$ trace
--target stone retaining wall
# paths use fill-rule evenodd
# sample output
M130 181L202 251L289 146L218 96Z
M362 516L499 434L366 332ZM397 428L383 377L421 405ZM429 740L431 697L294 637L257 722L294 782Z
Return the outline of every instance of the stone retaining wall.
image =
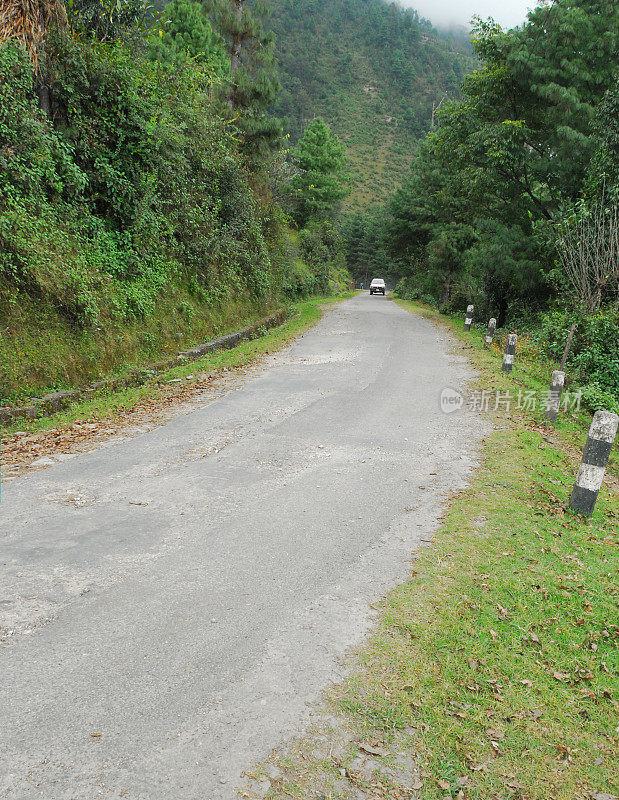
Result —
M52 414L67 407L77 401L89 397L95 393L104 390L111 391L144 384L158 373L166 371L180 364L198 359L208 353L220 350L233 348L243 341L252 338L263 328L270 329L281 325L288 316L286 309L281 309L268 317L239 331L228 334L179 353L175 358L156 363L145 369L137 370L127 377L102 380L78 389L54 392L32 400L30 405L18 407L0 406L0 423L8 424L19 419L33 419Z

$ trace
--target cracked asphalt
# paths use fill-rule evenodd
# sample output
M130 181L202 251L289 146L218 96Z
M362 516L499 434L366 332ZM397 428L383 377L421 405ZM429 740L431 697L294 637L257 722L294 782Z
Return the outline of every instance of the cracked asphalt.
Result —
M15 479L3 486L0 514L0 794L8 799L83 800L99 797L144 800L229 800L243 783L243 772L308 725L325 688L343 674L345 654L362 641L376 617L371 605L408 574L412 552L432 535L449 493L465 486L486 426L473 412L441 414L438 395L445 386L460 388L473 374L444 332L385 298L361 294L327 312L320 322L239 387L150 431Z

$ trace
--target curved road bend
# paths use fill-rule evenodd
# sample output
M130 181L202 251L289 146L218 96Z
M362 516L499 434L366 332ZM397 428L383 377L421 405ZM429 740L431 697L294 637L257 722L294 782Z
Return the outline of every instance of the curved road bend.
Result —
M0 624L6 636L0 651L0 795L8 799L87 800L98 797L138 800L229 800L242 782L241 773L291 735L302 730L325 686L341 674L343 654L362 639L372 622L370 604L408 573L410 554L436 527L442 499L465 483L484 427L474 413L441 414L437 398L443 386L459 386L471 375L463 360L449 353L449 339L428 322L406 312L387 299L363 293L329 311L315 328L270 360L264 371L239 389L147 433L6 483L0 508Z

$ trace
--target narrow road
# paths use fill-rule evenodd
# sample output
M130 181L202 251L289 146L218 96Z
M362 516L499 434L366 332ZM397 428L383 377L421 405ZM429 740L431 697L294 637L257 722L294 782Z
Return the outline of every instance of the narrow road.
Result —
M363 294L330 310L316 327L270 361L262 373L234 391L152 431L5 484L0 507L0 739L0 797L87 800L98 797L138 800L227 800L236 796L242 772L308 723L325 686L342 674L342 656L362 639L372 623L371 603L408 574L411 552L436 529L442 499L465 484L483 427L475 413L441 414L438 399L443 386L459 386L471 375L463 359L453 354L445 334L382 297Z

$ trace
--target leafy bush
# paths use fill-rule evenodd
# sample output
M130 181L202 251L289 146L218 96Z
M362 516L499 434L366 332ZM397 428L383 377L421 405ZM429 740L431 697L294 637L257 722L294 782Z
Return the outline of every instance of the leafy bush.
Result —
M619 312L613 307L602 310L597 314L582 318L576 330L568 362L568 366L584 389L583 397L591 409L595 406L610 408L611 400L616 404L619 399ZM562 356L570 327L574 319L573 313L566 311L552 311L542 316L540 329L536 334L540 347L547 355L555 360L559 360Z
M577 349L571 360L573 364L578 371L583 383L597 385L601 390L615 393L619 398L619 315L616 310L608 310L584 319L577 337Z
M60 139L47 121L41 118L33 90L33 73L25 51L15 40L0 46L0 205L7 207L25 197L38 201L46 197L72 196L83 190L87 179L73 161L70 143Z
M238 292L258 300L267 296L272 288L271 266L258 208L230 130L209 105L209 97L193 71L155 63L125 44L80 43L57 34L51 41L52 89L55 125L41 116L34 99L32 71L24 53L14 42L0 47L0 178L0 240L4 296L14 298L24 291L47 297L76 325L98 325L102 317L133 318L149 314L169 281L184 281L210 304L222 303Z
M343 245L339 230L331 223L314 221L301 231L300 240L300 249L303 258L312 269L315 285L315 291L324 294L328 293L330 289L330 280L336 281L341 280L342 271L345 271Z
M415 276L410 275L400 279L395 288L394 293L397 297L407 300L414 300L419 299L420 293L415 280Z
M593 412L600 410L610 411L619 414L619 404L618 393L602 389L597 383L592 383L585 386L582 391L582 399L584 404Z

